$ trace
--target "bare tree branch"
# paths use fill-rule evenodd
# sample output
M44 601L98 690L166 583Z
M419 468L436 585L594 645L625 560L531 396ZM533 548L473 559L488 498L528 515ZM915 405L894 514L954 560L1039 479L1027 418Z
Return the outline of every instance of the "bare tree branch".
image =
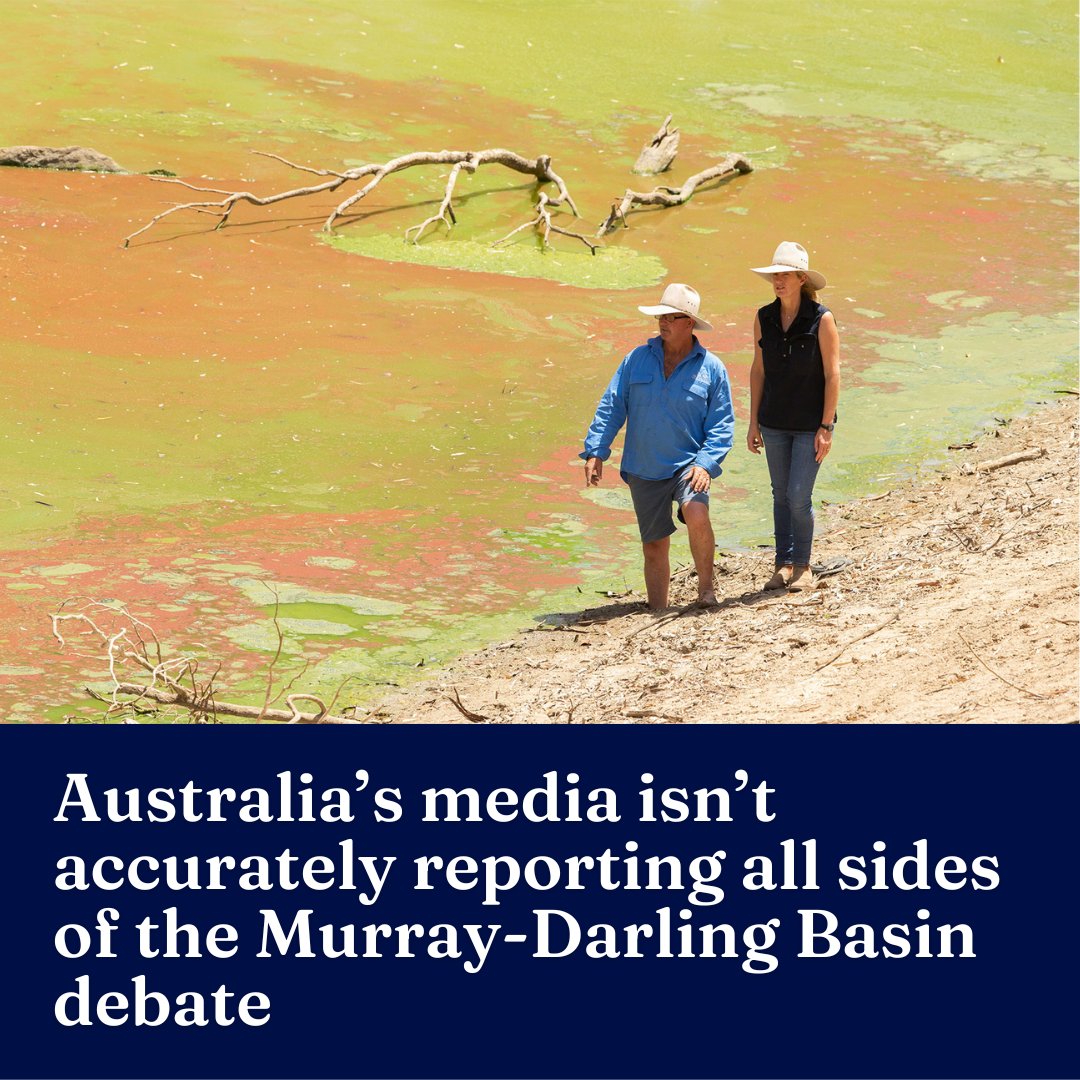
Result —
M268 585L264 584L274 597L274 604L273 623L277 638L277 647L267 670L267 682L262 711L256 720L258 724L269 705L273 688L273 670L281 655L284 645L284 637L278 618L280 603L280 598L277 590Z
M273 153L262 151L252 151L253 154L281 162L291 168L321 176L331 176L340 177L346 180L347 177L345 173L333 170L323 169L317 169L295 163L279 155Z
M210 214L218 218L215 230L223 227L238 204L245 202L255 206L269 206L288 199L305 197L335 191L346 183L367 180L362 188L339 203L324 222L323 231L332 232L338 220L390 175L416 166L444 164L452 166L438 212L419 225L410 227L405 236L418 243L427 229L441 220L449 230L456 220L451 204L454 188L461 171L472 173L484 165L498 165L535 178L538 184L553 183L557 190L557 198L551 198L546 205L555 206L566 204L575 217L580 215L563 179L552 170L550 155L541 155L531 160L507 149L491 148L478 151L420 151L398 156L383 163L370 163L342 171L313 168L297 164L275 154L259 151L255 153L281 162L291 168L328 178L323 182L262 196L246 191L229 191L198 186L176 178L150 177L157 182L169 183L203 194L217 195L222 197L175 204L157 215L123 240L123 247L159 222L176 213L187 210ZM574 236L552 225L545 232L555 231Z
M475 172L476 166L470 159L454 164L451 170L446 184L444 196L437 214L426 219L423 223L406 230L405 239L409 238L410 233L415 232L414 244L418 244L424 232L428 225L441 221L445 224L448 232L452 229L456 221L451 202L453 191L459 174L463 168L471 174Z
M753 171L753 166L743 155L731 153L715 165L688 178L681 187L658 186L649 192L638 192L628 189L621 198L614 201L607 217L601 224L596 235L603 236L614 229L619 222L628 227L626 216L632 207L640 205L668 207L680 205L690 199L698 187L708 182L726 179L737 174L745 174Z
M502 239L495 242L494 246L498 246L508 241L518 233L530 227L541 232L541 241L544 248L549 246L549 236L552 231L581 240L589 249L594 256L599 246L581 234L564 229L554 224L548 207L557 207L561 204L561 200L551 199L546 192L541 192L538 202L536 214L533 219L518 226Z
M103 646L112 686L107 697L87 687L90 697L108 704L104 719L116 716L126 717L125 722L139 722L133 717L146 713L145 702L186 709L194 720L214 720L222 716L255 721L265 719L297 723L357 724L363 721L330 714L347 679L338 688L329 706L316 696L304 693L290 693L286 698L289 709L268 708L273 679L273 667L281 652L281 633L275 612L275 624L279 637L279 648L270 667L266 694L262 707L218 701L216 681L221 669L219 662L208 677L200 677L198 657L185 655L164 658L160 642L150 626L130 613L124 606L83 599L81 611L63 611L72 600L65 601L51 618L53 635L63 649L67 644L60 628L64 622L80 623L86 628L84 632ZM120 629L108 632L85 612L101 610L121 621ZM125 673L133 667L148 674L149 680L134 681ZM318 711L305 713L297 705L299 701L313 702ZM144 635L153 641L153 657Z
M218 715L253 720L260 718L295 723L357 724L363 721L327 714L327 706L315 695L289 695L288 701L309 700L317 703L320 709L314 713L304 713L294 707L287 709L263 709L257 706L248 706L226 702L214 702L214 712ZM150 688L139 684L121 683L114 689L118 693L143 698L165 705L175 705L195 711L190 695L185 691L179 692Z

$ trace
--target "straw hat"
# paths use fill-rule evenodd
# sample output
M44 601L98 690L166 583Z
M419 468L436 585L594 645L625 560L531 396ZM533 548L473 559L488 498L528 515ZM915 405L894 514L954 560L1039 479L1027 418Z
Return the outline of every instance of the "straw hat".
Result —
M777 248L773 257L773 265L757 268L752 268L752 272L771 280L771 274L795 271L805 274L814 289L819 290L828 285L825 276L819 272L810 270L808 254L803 246L794 242L784 241Z
M683 314L693 319L695 329L712 330L713 328L709 322L699 316L700 298L697 291L685 284L673 283L665 288L659 304L654 306L639 306L638 310L644 314L654 316L665 314Z

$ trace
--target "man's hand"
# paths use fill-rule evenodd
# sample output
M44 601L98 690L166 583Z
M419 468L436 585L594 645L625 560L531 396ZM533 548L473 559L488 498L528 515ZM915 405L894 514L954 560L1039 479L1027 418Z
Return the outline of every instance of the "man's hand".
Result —
M692 489L695 493L708 492L711 482L711 478L708 472L699 466L693 465L686 475L689 483Z
M598 486L602 477L603 471L603 463L600 458L592 457L586 460L585 469L586 486Z

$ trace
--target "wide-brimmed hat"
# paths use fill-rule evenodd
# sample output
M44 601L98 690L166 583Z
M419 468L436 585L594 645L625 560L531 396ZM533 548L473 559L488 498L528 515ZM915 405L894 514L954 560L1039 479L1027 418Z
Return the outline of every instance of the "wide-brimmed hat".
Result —
M808 253L803 246L795 242L785 241L780 244L774 253L772 266L752 268L752 272L771 280L771 274L795 271L805 274L814 289L819 290L828 285L825 276L819 272L810 270Z
M644 314L654 316L665 314L682 314L693 318L695 329L712 330L713 328L709 322L699 316L700 298L697 291L685 284L674 283L667 286L662 295L659 305L651 306L639 306L638 310Z

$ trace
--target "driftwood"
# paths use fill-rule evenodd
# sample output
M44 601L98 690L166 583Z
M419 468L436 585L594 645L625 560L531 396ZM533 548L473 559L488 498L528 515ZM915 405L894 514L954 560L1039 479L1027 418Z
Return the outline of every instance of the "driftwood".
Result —
M284 696L289 710L270 708L274 664L281 652L281 630L274 615L279 638L278 653L269 667L266 698L262 707L247 706L218 700L216 682L220 663L207 675L201 675L199 660L192 656L165 656L160 642L151 627L121 606L84 599L76 611L63 610L72 601L65 601L51 617L53 635L63 649L67 644L61 630L62 623L73 622L98 643L93 658L106 661L112 684L108 697L86 687L89 696L108 705L103 719L120 718L127 723L139 723L138 716L155 713L157 704L185 709L196 721L212 721L223 715L257 722L263 719L291 723L356 724L363 721L331 714L338 695L328 704L312 694L288 693L295 679L278 692L278 697ZM106 632L88 612L103 622L106 615L118 620L120 628ZM304 712L296 706L301 700L317 705L315 712ZM134 669L143 676L142 681L134 681L126 674Z
M733 153L728 155L715 165L688 178L681 187L659 186L648 192L638 192L628 189L621 198L613 201L609 214L601 224L596 235L602 236L613 230L620 221L627 228L626 214L635 206L650 206L671 207L687 202L701 185L714 181L724 180L737 174L745 174L754 170L751 164L743 155Z
M181 707L195 714L209 711L216 715L256 721L263 719L293 723L360 724L359 720L330 715L326 704L317 696L305 694L286 695L289 710L242 705L226 702L214 701L211 706L205 706L196 694L180 686L167 690L136 683L117 683L114 693L128 695L137 700L148 700L158 704ZM295 707L297 701L307 701L315 704L319 707L315 713L306 713Z
M118 173L126 171L110 157L91 148L78 146L70 146L61 148L27 145L0 148L0 166L77 171L88 171Z
M1001 458L979 463L976 467L977 472L989 472L1021 462L1038 459L1044 455L1044 451L1040 448L1033 448L1027 450L1016 452Z
M197 186L176 178L151 177L155 182L172 184L197 192L216 195L221 198L175 204L123 239L126 248L133 239L172 214L188 210L217 216L216 230L226 225L233 210L242 202L257 206L269 206L285 200L333 192L347 184L367 180L363 187L338 204L324 222L323 231L331 232L338 220L390 175L415 166L443 164L451 166L438 212L406 231L406 238L417 244L428 228L442 222L448 230L457 222L451 202L460 172L472 173L484 165L498 165L534 178L538 184L553 183L558 191L557 198L547 197L541 209L566 205L575 217L580 215L562 178L552 170L550 155L541 155L531 160L509 150L495 148L476 151L456 151L416 152L396 157L382 163L372 163L341 171L313 168L297 164L275 154L255 151L260 156L271 158L300 171L327 178L321 182L261 197L247 191L229 191ZM541 229L544 244L550 231L566 232L555 228L541 211L528 224Z
M672 116L668 115L650 142L644 146L632 170L635 174L654 175L668 170L677 154L680 137L678 129L669 127Z
M551 199L546 192L541 192L537 205L535 218L519 226L492 246L497 246L507 242L515 235L525 229L532 228L540 233L542 246L547 249L549 236L552 231L557 233L579 239L590 249L590 253L594 256L599 246L581 234L563 229L552 222L548 207L560 205L560 200Z

